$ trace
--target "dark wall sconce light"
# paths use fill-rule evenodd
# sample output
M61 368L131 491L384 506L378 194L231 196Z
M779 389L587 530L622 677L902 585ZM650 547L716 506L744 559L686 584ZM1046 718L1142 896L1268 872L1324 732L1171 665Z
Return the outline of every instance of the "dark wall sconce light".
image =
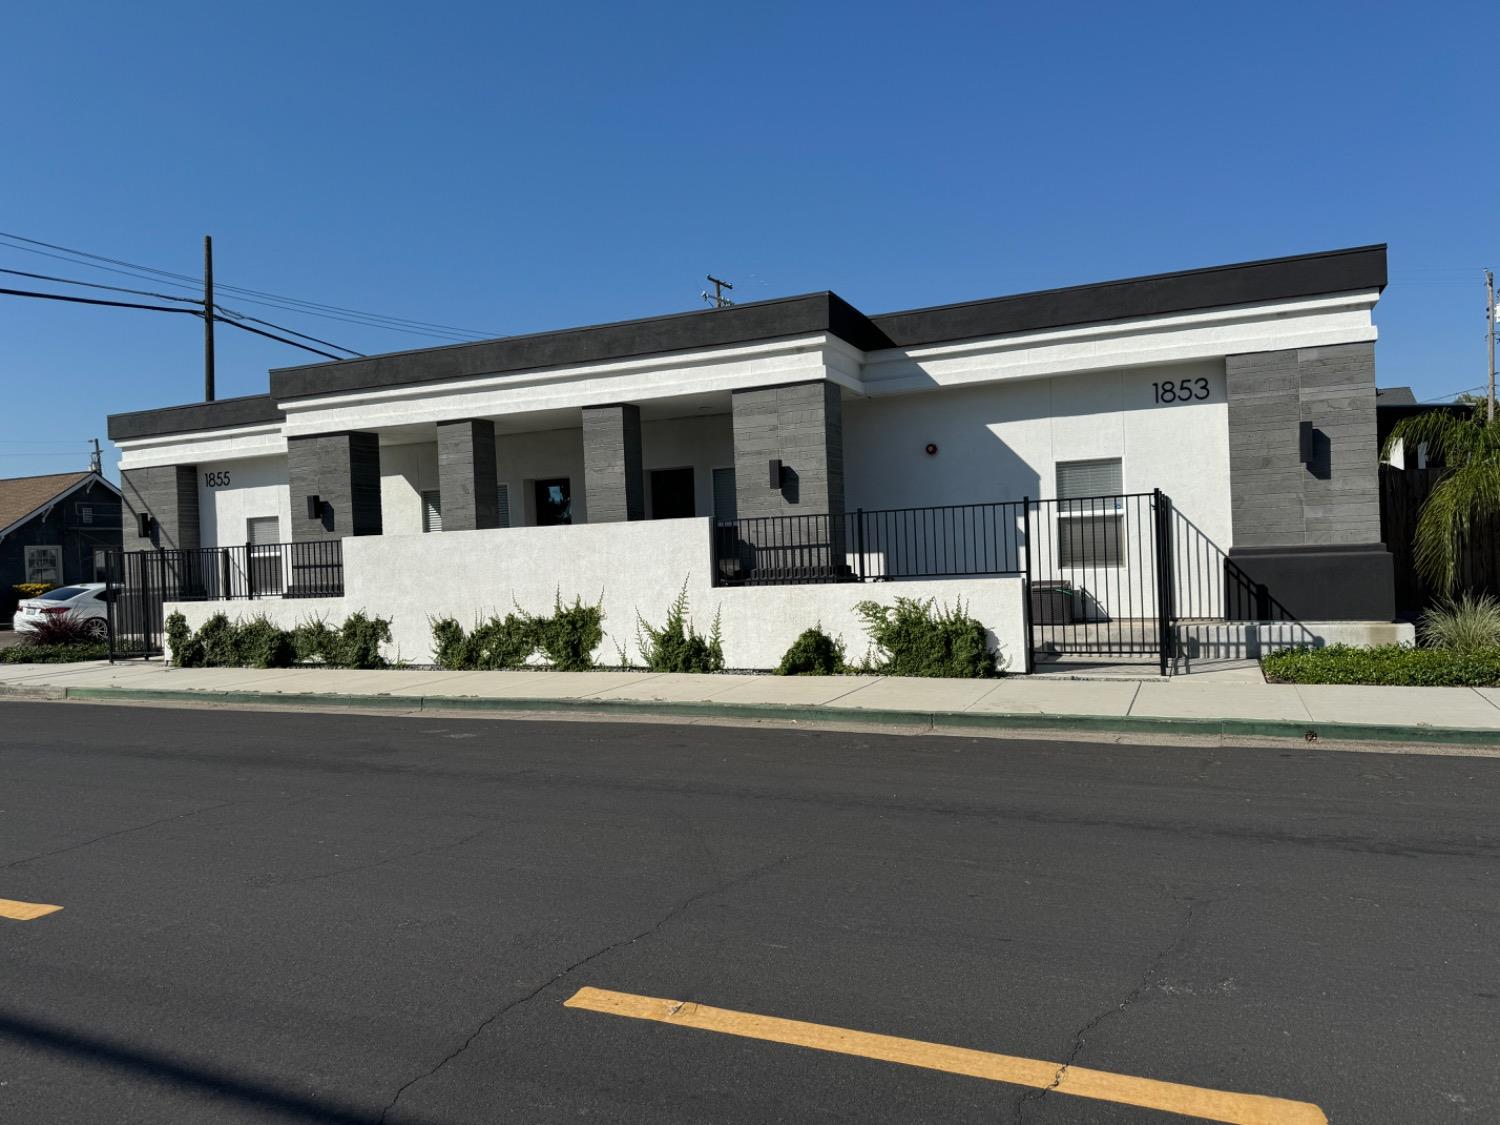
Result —
M779 459L771 459L769 462L769 487L772 489L780 489L782 485L782 461Z
M319 495L306 495L307 514L307 518L311 520L316 520L322 518L323 508L323 503Z
M142 538L148 538L151 534L153 520L150 514L146 512L138 512L136 517L138 536Z
M1299 460L1305 465L1309 465L1313 462L1315 443L1315 430L1312 421L1301 421L1299 425Z

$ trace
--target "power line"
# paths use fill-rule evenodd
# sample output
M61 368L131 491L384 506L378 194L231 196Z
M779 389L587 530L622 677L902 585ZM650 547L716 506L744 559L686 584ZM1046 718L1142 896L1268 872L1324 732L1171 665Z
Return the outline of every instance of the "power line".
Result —
M173 313L179 313L196 316L202 315L194 309L150 305L101 299L4 288L0 288L0 295L8 295L61 301L65 302Z
M0 268L0 273L39 280L151 297L160 299L201 304L201 301L190 298L84 281L4 268Z
M196 309L149 305L131 302L125 302L5 288L0 288L0 295L7 295L92 305L184 314L201 317L202 313ZM341 360L345 358L259 329L253 328L234 319L215 315L213 321L227 324L258 335L334 360Z
M193 304L201 307L202 301L197 299L109 285L9 269L0 268L0 273L72 285ZM299 332L282 325L245 314L215 303L215 310L229 317L265 325L285 333L346 352L360 358L363 354L347 347ZM215 317L222 321L224 317Z
M466 329L450 325L382 314L378 314L242 287L219 284L217 288L249 298L258 298L283 303L273 307L296 306L307 315L323 315L339 313L358 318L369 326L404 330L433 329L440 333L485 339L498 333ZM189 275L158 269L1 231L0 237L28 244L11 248L36 253L45 253L33 247L42 247L92 261L78 263L89 265L93 262L108 263L108 266L92 266L92 268L125 267L168 280L176 286L197 288L200 280Z

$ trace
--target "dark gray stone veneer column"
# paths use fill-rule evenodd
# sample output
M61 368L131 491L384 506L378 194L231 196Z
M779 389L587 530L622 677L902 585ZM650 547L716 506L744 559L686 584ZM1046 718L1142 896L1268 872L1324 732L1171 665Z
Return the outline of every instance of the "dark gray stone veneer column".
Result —
M352 432L288 438L288 472L293 540L298 541L338 538L354 535L380 535L382 530L379 437L373 433ZM320 518L308 519L307 496L318 495L323 503Z
M841 389L831 382L818 381L736 391L732 395L732 405L737 514L740 519L791 514L841 514L844 510L844 482ZM769 461L780 460L783 466L780 485L773 487L769 477Z
M493 422L473 419L438 423L438 465L443 531L475 530L498 527L498 491L495 432Z
M1390 620L1394 613L1393 560L1381 541L1373 343L1352 344L1231 356L1226 359L1234 546L1229 553L1226 591L1230 617L1253 619L1283 611L1301 620ZM1310 464L1301 462L1298 427L1304 421L1313 423L1314 439Z
M197 549L201 546L199 503L196 465L170 465L121 471L121 479L125 508L123 544L125 550L168 549ZM148 537L139 536L139 513L148 513L154 522Z
M640 412L637 406L628 403L608 406L586 407L582 411L587 520L591 523L614 522L645 519Z

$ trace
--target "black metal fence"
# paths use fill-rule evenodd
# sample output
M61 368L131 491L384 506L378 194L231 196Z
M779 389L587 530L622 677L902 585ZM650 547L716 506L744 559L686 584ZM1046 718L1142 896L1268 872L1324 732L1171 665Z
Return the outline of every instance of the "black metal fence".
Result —
M1073 656L1133 656L1158 658L1164 669L1171 652L1176 570L1171 502L1163 493L1158 492L1033 501L1030 516L1028 589L1031 643L1036 660L1054 661Z
M714 573L720 586L876 581L913 578L1017 575L1025 572L1022 556L1025 502L1007 502L880 510L860 510L832 515L799 515L750 518L719 522L714 529Z
M344 590L342 540L335 540L190 549L168 549L128 552L111 550L106 557L105 575L111 657L153 655L162 651L163 606L166 602L232 600L267 598L342 597Z
M714 529L714 568L718 586L853 582L980 576L1025 576L1028 664L1100 656L1154 658L1164 672L1175 654L1177 625L1184 620L1223 621L1229 609L1250 600L1262 620L1286 619L1280 607L1267 604L1264 590L1251 587L1214 542L1175 508L1167 494L1157 492L809 515L772 516L720 522Z

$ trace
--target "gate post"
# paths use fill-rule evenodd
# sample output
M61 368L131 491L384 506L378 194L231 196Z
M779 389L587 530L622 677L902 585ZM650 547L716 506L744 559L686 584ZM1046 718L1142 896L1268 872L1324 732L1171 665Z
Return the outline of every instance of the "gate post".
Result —
M1158 488L1153 491L1153 501L1157 562L1156 580L1159 657L1160 674L1165 677L1169 674L1169 662L1175 655L1174 635L1175 625L1175 571L1172 546L1171 517L1171 499Z
M1024 574L1022 591L1024 643L1024 670L1026 674L1034 673L1034 647L1031 597L1032 581L1030 499L1027 495L1021 502L1023 517L1023 542Z

